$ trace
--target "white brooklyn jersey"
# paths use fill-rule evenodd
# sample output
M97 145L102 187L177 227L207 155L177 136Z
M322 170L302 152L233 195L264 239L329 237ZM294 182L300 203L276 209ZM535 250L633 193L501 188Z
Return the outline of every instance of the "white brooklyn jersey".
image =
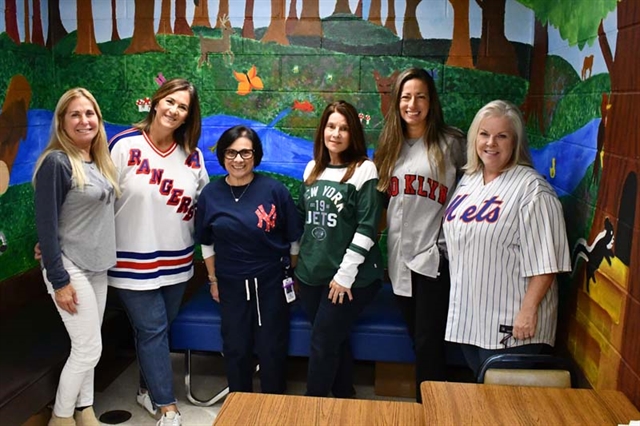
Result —
M517 165L485 185L482 171L462 178L446 210L443 228L450 260L451 280L450 303L445 340L492 349L505 348L500 342L506 334L500 332L500 325L512 326L527 290L530 276L570 271L570 258L562 207L553 189L534 169ZM523 340L510 339L509 346L543 343L553 345L555 341L558 299L557 282L555 281L539 305L537 326L534 338Z
M440 174L432 167L427 149L422 139L404 142L393 172L388 190L389 202L387 210L387 238L388 272L391 280L393 291L396 295L408 297L412 296L411 271L433 278L437 277L440 258L439 244L444 249L444 238L440 231L442 215L455 186L456 175L464 163L464 140L449 136L440 144L443 150L446 172Z

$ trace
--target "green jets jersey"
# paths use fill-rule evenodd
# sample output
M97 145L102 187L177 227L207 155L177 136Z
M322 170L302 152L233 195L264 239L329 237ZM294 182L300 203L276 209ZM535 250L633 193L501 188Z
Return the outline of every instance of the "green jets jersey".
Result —
M333 280L345 287L363 287L383 278L383 266L381 253L378 244L378 227L383 205L383 196L376 188L378 181L378 175L374 163L366 159L355 171L352 177L344 183L339 183L347 170L347 166L328 166L315 183L308 185L303 183L298 204L299 210L304 219L304 231L301 241L298 264L295 270L296 277L303 283L309 285L327 285ZM308 177L316 163L312 160L307 166L304 173L304 180Z

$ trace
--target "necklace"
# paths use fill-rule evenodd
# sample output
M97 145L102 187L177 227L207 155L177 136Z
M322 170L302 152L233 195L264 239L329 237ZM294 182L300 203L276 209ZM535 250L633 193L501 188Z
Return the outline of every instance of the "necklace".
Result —
M229 185L230 191L236 203L239 202L239 201L246 192L251 184L252 182L251 180L246 186L242 192L239 196L236 196L233 190L233 186Z

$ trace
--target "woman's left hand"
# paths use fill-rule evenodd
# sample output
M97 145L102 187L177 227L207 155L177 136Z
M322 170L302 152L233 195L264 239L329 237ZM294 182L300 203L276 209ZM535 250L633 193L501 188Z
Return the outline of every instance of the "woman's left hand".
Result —
M334 280L333 279L329 285L330 289L329 292L328 297L332 302L334 304L338 303L343 304L345 293L348 297L351 302L353 298L350 288L343 287Z
M538 317L537 309L532 309L522 308L515 318L512 334L515 339L520 340L526 340L534 337L537 325L537 315Z

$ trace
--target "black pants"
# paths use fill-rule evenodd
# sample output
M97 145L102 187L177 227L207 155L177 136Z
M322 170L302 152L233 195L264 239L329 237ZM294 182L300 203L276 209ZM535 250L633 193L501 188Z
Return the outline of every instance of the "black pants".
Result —
M411 272L412 288L412 297L396 296L413 341L416 358L416 401L421 403L420 384L424 380L435 381L443 381L447 380L446 367L445 334L449 303L450 279L448 262L442 257L440 267L440 276L435 279Z
M242 280L219 276L219 288L221 311L221 324L226 372L230 391L252 392L254 366L253 355L257 354L260 365L261 392L284 394L286 387L286 366L289 337L289 306L286 301L282 287L283 274L282 267L278 265L273 270L258 277Z
M350 289L354 300L350 301L345 295L343 304L333 304L328 298L329 289L328 285L314 286L300 284L300 293L302 305L312 324L311 344L308 371L306 395L326 397L331 392L335 397L344 398L353 396L355 391L353 385L353 361L350 344L350 335L353 324L363 310L374 298L381 286L380 280L366 287Z

